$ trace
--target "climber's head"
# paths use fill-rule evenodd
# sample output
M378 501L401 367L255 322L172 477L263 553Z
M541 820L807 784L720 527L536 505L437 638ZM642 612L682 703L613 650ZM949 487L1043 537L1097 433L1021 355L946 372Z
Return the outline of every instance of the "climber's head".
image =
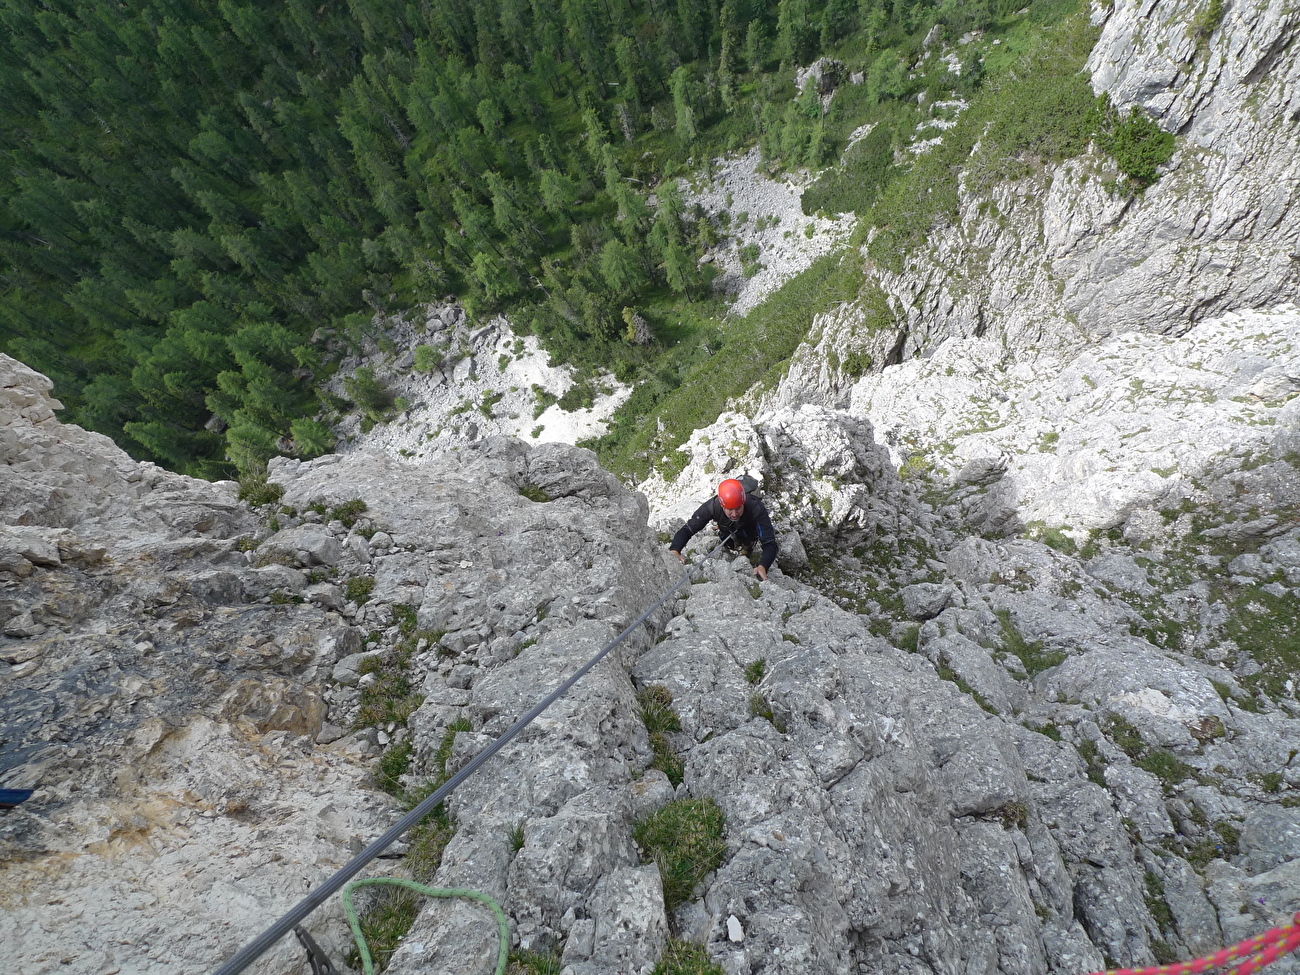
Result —
M739 520L743 512L745 499L745 492L742 483L736 479L727 479L719 484L717 494L724 512L731 521Z

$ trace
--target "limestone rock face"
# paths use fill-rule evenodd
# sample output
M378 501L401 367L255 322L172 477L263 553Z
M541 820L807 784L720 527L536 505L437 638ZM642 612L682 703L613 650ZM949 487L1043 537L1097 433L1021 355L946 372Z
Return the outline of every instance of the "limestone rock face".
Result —
M847 524L889 532L897 529L899 479L887 453L876 441L870 420L809 404L796 409L777 409L761 412L754 421L739 413L725 413L708 427L696 432L680 450L690 458L682 471L671 483L656 473L640 486L654 510L653 521L666 527L690 516L698 505L714 494L720 480L746 472L758 479L762 497L780 531L795 528L838 528Z
M558 955L569 975L651 971L671 937L696 939L726 972L1071 973L1206 951L1282 919L1294 901L1298 848L1285 800L1300 788L1300 709L1286 671L1289 643L1269 643L1255 618L1300 600L1300 551L1289 461L1203 467L1195 507L1162 515L1135 503L1111 535L1004 537L957 497L984 497L1021 470L1012 450L898 465L863 416L808 404L748 420L732 414L694 438L679 503L738 468L760 474L773 511L809 548L797 580L777 567L759 584L745 558L709 560L620 647L457 790L445 806L452 832L427 881L489 892L508 913L512 948ZM210 971L399 814L369 773L385 768L390 789L416 791L461 768L680 580L684 571L648 526L652 507L576 448L490 439L413 463L370 452L270 465L284 496L255 514L225 487L184 482L137 498L130 462L102 454L121 480L81 487L72 472L17 453L29 484L58 483L61 500L48 510L17 494L24 520L0 531L5 787L37 789L35 797L0 821L1 936L27 969ZM711 800L722 813L725 855L669 915L661 876L633 839L637 822L679 799ZM390 962L398 974L492 965L497 925L478 905L436 900L425 905ZM78 432L9 406L7 442L35 444L52 456ZM672 701L676 730L650 737L638 695L651 686ZM336 902L313 914L311 930L336 960L347 943ZM304 973L297 946L282 942L260 971ZM80 923L102 932L104 948L71 947L63 932ZM1287 400L1246 400L1280 420L1269 435L1284 441ZM1273 379L1233 366L1234 390ZM70 528L59 522L69 508L88 513ZM1262 512L1252 500L1262 490L1278 501Z
M1019 358L1044 350L1062 352L1126 332L1180 334L1200 322L1240 309L1269 307L1294 300L1300 277L1300 204L1293 190L1300 175L1300 62L1291 55L1300 25L1293 7L1281 1L1221 6L1222 21L1202 39L1196 35L1207 8L1193 0L1121 1L1093 6L1101 33L1087 64L1093 87L1123 113L1138 106L1180 141L1160 180L1140 194L1119 193L1112 161L1090 154L978 193L964 185L959 215L950 227L936 229L902 269L871 272L890 300L894 326L868 330L864 311L848 307L822 316L781 394L786 405L808 402L842 406L855 379L839 366L847 349L868 356L877 367L931 354L946 338L989 339Z
M768 427L816 410L848 429L865 422L882 442L907 491L936 478L953 486L949 496L964 521L988 535L1013 534L1034 523L1103 530L1124 526L1137 511L1175 508L1198 495L1198 482L1220 483L1229 471L1243 470L1273 506L1290 504L1299 488L1294 478L1269 476L1267 465L1300 447L1300 362L1295 353L1300 336L1300 314L1292 304L1269 310L1235 312L1194 325L1181 335L1122 335L1067 353L1010 350L985 338L946 338L925 358L912 359L855 381L838 410L783 402L799 395L799 377L794 370L770 401L756 411L754 425ZM691 440L717 442L720 422ZM783 456L772 463L781 476L789 469Z
M315 745L326 715L321 677L361 638L343 618L308 604L270 603L271 590L292 592L303 584L253 568L239 545L259 524L232 486L197 481L136 463L105 438L56 421L49 380L0 355L0 606L1 786L36 790L29 802L0 816L0 936L15 969L27 972L208 972L343 861L392 816L392 801L370 787L368 768L344 752ZM321 943L337 951L347 933L338 906L332 904L307 925ZM256 971L306 972L296 945L282 942Z

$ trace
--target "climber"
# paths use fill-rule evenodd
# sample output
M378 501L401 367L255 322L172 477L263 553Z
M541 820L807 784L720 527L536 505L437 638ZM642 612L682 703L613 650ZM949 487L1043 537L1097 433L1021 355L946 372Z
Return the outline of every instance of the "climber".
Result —
M753 574L764 581L777 555L778 547L769 513L761 500L753 496L747 497L745 488L740 480L732 478L719 483L716 496L703 503L672 539L670 550L684 564L682 550L691 537L702 529L709 520L713 520L727 547L748 556L755 542L761 543L761 558Z

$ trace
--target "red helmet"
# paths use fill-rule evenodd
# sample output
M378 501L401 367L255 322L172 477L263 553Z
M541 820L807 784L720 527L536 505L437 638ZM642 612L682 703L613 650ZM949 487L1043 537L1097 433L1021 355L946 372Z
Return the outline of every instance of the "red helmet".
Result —
M733 509L742 507L745 499L745 491L741 482L736 479L726 479L718 485L717 495L724 508Z

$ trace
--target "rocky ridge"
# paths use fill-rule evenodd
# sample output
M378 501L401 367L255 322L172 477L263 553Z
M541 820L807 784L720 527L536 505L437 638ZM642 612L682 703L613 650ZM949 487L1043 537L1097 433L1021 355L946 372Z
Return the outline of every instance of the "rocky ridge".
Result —
M931 234L928 246L911 254L902 269L872 268L871 278L888 297L894 321L884 328L868 308L845 308L830 317L796 358L788 387L828 405L840 399L857 378L841 362L853 351L880 366L929 355L948 338L985 338L1022 356L1049 349L1066 355L1113 336L1131 332L1176 334L1225 313L1295 301L1300 234L1294 195L1299 154L1300 66L1293 54L1300 23L1286 3L1214 5L1222 20L1211 26L1197 2L1094 3L1092 20L1102 31L1087 65L1094 89L1122 112L1138 106L1180 140L1159 181L1141 193L1125 192L1111 163L1098 153L1035 168L1023 179L994 181L986 191L963 182L957 220Z
M359 367L369 368L395 402L377 420L363 411L341 416L335 426L339 452L380 449L399 457L415 459L492 436L514 436L540 442L570 443L605 432L604 420L628 397L630 390L608 375L599 378L589 404L559 402L576 385L571 367L553 367L535 335L517 336L502 315L481 323L470 323L458 302L428 304L396 316L376 316L373 332L362 338L325 388L342 399L348 395L344 380L354 376ZM343 346L333 343L331 351L339 352Z
M682 479L643 484L649 505L573 448L464 436L387 442L397 457L359 450L310 462L276 461L256 512L238 500L236 485L195 482L132 461L102 438L57 423L47 380L0 358L0 626L5 704L2 786L37 788L31 802L0 819L3 939L24 971L208 971L399 813L378 782L407 801L461 765L668 586L679 571L647 525L668 529L727 472L757 472L785 536L782 569L760 585L744 560L717 565L449 802L434 880L488 890L507 908L515 948L558 955L569 975L650 971L671 938L698 942L726 972L1073 972L1183 958L1254 933L1300 909L1300 708L1295 693L1300 584L1300 491L1295 450L1294 300L1295 14L1282 4L1233 5L1201 44L1188 3L1119 3L1094 12L1103 32L1089 69L1120 108L1141 103L1185 139L1167 174L1142 197L1113 193L1103 161L1087 157L995 189L996 221L967 193L961 221L900 274L876 272L901 326L863 335L861 308L827 315L776 393L694 435ZM435 902L424 908L392 958L395 972L490 969L495 927L472 907ZM706 872L675 893L641 838L649 817L719 810L723 847ZM505 353L506 332L470 334L450 308L432 330L484 363ZM337 960L347 940L333 904L311 926ZM261 970L305 972L297 946L283 942ZM846 350L892 367L864 377L845 367Z
M252 565L247 550L265 531L229 482L212 485L136 463L105 438L56 421L49 381L5 356L0 359L0 631L0 677L5 705L0 731L4 788L35 789L32 799L0 819L0 939L23 972L206 971L272 914L343 862L392 815L392 802L372 789L365 750L317 746L344 733L328 724L320 683L338 658L361 648L361 635L338 615L329 594L310 603L292 595L307 588L306 574L285 565ZM311 925L324 941L337 946L346 930L335 905ZM296 947L282 943L268 958L261 971L302 971Z
M716 462L769 452L787 480L771 494L774 507L824 512L803 526L811 561L798 580L779 570L760 585L744 560L718 564L454 797L435 883L484 888L506 906L516 948L559 953L571 974L650 970L670 936L700 942L725 971L1077 971L1186 955L1247 934L1297 907L1293 744L1300 736L1287 638L1270 644L1245 625L1262 612L1282 620L1297 598L1300 534L1284 516L1258 523L1236 490L1224 490L1216 555L1197 549L1212 527L1175 511L1163 557L1136 528L1073 550L1056 538L995 541L974 535L913 478L901 479L868 421L816 406L749 428L736 416L706 444ZM102 545L125 592L83 616L58 616L49 595L70 579L86 591L109 583L76 567L5 558L9 620L27 613L47 631L5 640L12 700L27 701L7 739L51 738L43 753L21 753L5 781L40 787L29 807L7 817L8 936L33 966L209 968L292 900L286 874L319 879L349 848L322 820L371 836L396 812L354 763L379 759L409 793L458 767L670 585L678 570L648 526L650 506L575 448L494 439L414 463L372 453L273 463L269 476L284 492L253 516L225 486L175 482L226 515L201 542L169 543L165 576L130 561L123 541L140 533L134 497L98 494L101 513L64 537L23 508L32 531ZM636 841L638 825L657 811L708 801L722 813L724 848L715 867L667 909L664 878ZM494 925L469 906L426 906L392 958L395 972L491 963ZM55 441L80 435L30 411L47 386L12 363L9 477L41 482ZM195 897L232 911L214 888L251 907L208 941L156 927L161 876L169 907ZM95 646L107 646L136 703L60 705L58 685L75 687ZM117 934L111 958L77 950L38 920L53 906ZM131 914L98 911L84 889L121 892L128 878L147 891ZM216 836L231 859L257 868L235 883L208 879ZM654 738L644 720L648 690L671 707L677 728ZM1287 486L1278 460L1237 474ZM332 952L343 943L327 913L317 923ZM287 944L266 970L302 968ZM103 467L133 468L100 443ZM827 513L817 496L858 499ZM94 743L97 774L75 764ZM107 808L140 819L104 822ZM52 867L75 850L74 871Z

